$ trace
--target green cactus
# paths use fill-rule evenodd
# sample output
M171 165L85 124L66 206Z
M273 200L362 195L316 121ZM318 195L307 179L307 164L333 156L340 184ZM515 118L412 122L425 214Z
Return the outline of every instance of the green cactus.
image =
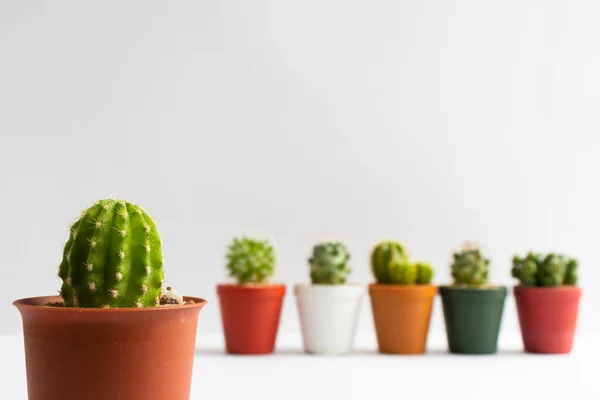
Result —
M390 272L392 263L400 264L409 262L409 255L402 244L392 241L382 241L373 248L370 258L372 272L378 284L392 283Z
M63 258L58 274L62 280L61 295L66 307L106 308L149 307L159 304L164 278L163 258L160 238L153 220L141 207L119 199L103 199L81 213L80 219L71 226L69 239L64 247Z
M433 276L433 269L431 265L423 262L416 262L415 264L417 271L417 275L416 284L430 284L432 280Z
M512 260L513 266L511 272L512 276L518 278L524 286L537 286L537 277L539 260L539 256L530 252L526 255L525 259L515 255Z
M569 259L566 265L566 272L564 282L565 285L576 285L578 280L578 261L574 259Z
M310 267L310 276L313 284L321 284L336 285L345 283L348 275L351 271L348 262L350 258L350 254L344 245L339 242L325 242L314 245L311 256L308 260Z
M229 271L229 276L236 278L239 284L256 283L262 283L272 276L274 272L276 261L274 250L272 246L268 240L261 240L245 236L234 238L228 248L228 252L226 256L227 262L226 266Z
M452 275L456 285L479 286L483 286L487 284L488 280L488 273L490 260L485 257L480 249L471 245L466 245L460 251L453 253L453 262L451 266Z
M561 254L550 253L545 255L538 253L528 252L524 259L517 256L513 256L513 265L511 271L511 275L519 280L521 285L526 286L539 286L548 287L566 285L576 285L578 277L578 261Z
M400 260L393 260L390 265L389 272L391 283L393 284L410 285L415 283L417 278L417 269L416 265L408 261Z
M543 263L539 266L538 273L538 278L540 286L559 286L563 284L566 272L566 265L563 259L559 256L555 254L548 254L545 259Z

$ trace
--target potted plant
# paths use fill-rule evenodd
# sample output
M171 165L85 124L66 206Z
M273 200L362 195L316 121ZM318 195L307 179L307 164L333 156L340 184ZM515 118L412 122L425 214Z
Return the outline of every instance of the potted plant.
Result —
M377 282L369 285L369 291L379 351L383 353L402 354L419 354L425 352L433 302L437 289L431 282L433 275L433 269L429 264L422 262L411 262L408 252L402 244L394 241L382 241L373 248L370 258L372 272Z
M60 296L46 296L21 299L13 303L21 313L23 323L28 392L29 400L62 399L189 399L194 355L198 314L207 301L193 297L182 297L174 289L164 290L164 270L160 238L154 220L140 207L120 199L107 199L99 201L81 213L80 217L70 228L69 238L64 248L58 275L62 281Z
M440 286L447 337L450 352L464 354L490 354L496 352L499 332L507 290L504 286L488 285L488 276L490 260L486 258L477 244L465 243L461 249L453 254L453 261L451 265L451 272L454 279L454 285Z
M274 272L276 261L274 250L269 241L250 237L243 236L234 238L228 248L226 268L229 272L229 276L234 278L238 282L230 284L226 283L217 285L217 292L220 300L221 318L224 331L227 352L231 354L267 354L273 352L279 324L283 298L286 291L285 285L267 282Z
M312 254L308 261L310 268L310 274L311 284L297 284L294 288L297 304L303 340L304 348L307 353L333 355L350 353L352 350L361 303L365 293L364 286L346 283L347 277L351 270L348 264L350 255L344 244L336 241L325 241L315 245L312 250Z
M568 353L572 350L576 326L581 289L577 286L578 274L578 261L568 256L551 253L546 255L538 253L528 252L525 257L513 256L511 275L519 280L521 284L514 288L514 292L524 347L527 352L553 354Z

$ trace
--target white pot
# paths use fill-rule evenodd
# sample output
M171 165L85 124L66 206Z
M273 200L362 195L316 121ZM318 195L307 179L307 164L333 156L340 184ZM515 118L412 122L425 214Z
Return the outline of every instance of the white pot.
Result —
M299 284L294 287L297 303L305 351L309 353L333 355L350 353L352 350L361 303L366 291L365 286L352 284L340 285L319 285Z

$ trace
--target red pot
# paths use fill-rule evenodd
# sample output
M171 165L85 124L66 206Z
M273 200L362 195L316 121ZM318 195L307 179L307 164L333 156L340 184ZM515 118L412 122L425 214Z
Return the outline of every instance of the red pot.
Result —
M61 297L49 296L17 300L13 303L21 313L23 321L28 396L29 400L107 400L131 400L135 399L154 400L189 400L194 356L198 314L207 301L197 298L184 296L184 300L193 300L195 304L172 307L128 308L77 308L44 306L49 302L59 302Z
M284 284L265 284L247 285L221 284L216 286L220 301L221 317L226 343L226 351L231 354L266 354L273 353L279 324L283 298L287 289Z
M515 286L514 290L524 347L527 352L553 354L570 353L573 346L581 289L576 286L542 287Z

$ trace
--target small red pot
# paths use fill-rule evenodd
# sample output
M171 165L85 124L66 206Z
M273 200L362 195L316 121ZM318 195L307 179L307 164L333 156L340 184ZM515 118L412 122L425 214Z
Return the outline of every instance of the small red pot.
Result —
M216 286L220 303L221 317L225 338L227 354L268 354L274 351L276 337L278 330L283 299L286 291L285 284L259 284L247 285L221 284Z
M576 327L581 289L576 286L542 287L515 286L514 291L523 341L525 351L533 353L558 354L570 353L572 349Z

